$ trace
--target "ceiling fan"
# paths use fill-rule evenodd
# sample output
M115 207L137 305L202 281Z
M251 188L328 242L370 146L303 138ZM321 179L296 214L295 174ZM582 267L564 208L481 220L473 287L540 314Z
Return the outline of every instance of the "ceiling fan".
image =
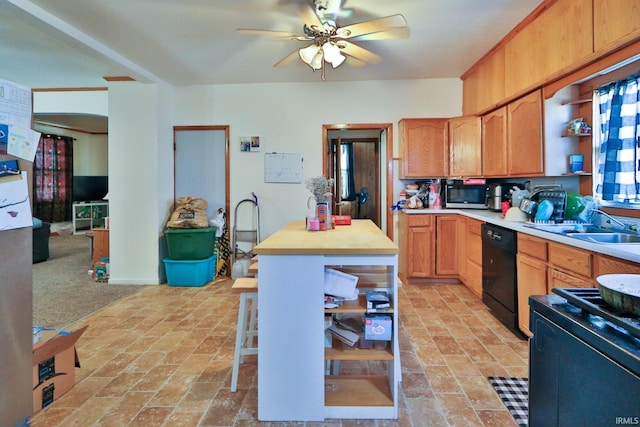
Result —
M245 34L270 36L277 40L288 41L292 40L307 43L305 47L297 49L274 65L274 67L285 67L300 59L314 70L322 70L322 80L325 80L325 62L330 63L334 69L346 61L352 66L359 67L369 64L375 64L381 61L381 57L353 42L364 40L383 40L408 38L410 33L405 18L400 14L369 20L341 27L338 23L338 16L345 11L340 9L341 3L345 0L313 0L313 8L310 3L299 7L298 13L303 22L303 30L301 34L281 31L237 28L237 32Z

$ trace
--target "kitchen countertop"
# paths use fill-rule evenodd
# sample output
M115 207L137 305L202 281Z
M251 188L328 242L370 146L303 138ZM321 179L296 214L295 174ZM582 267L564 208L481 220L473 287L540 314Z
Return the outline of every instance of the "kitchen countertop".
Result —
M285 254L292 255L331 254L370 255L394 255L398 253L398 247L370 220L352 220L351 225L337 226L331 230L312 232L307 231L304 221L296 221L288 224L260 243L252 250L259 255Z
M411 215L420 214L460 214L464 216L483 221L509 229L553 241L611 256L634 262L640 263L640 243L603 244L588 242L559 234L535 229L527 226L525 222L520 222L506 221L500 212L478 209L403 209L402 213Z

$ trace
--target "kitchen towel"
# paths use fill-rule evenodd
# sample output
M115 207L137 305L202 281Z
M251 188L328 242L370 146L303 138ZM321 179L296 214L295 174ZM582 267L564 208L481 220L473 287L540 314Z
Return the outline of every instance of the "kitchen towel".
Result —
M488 379L502 401L513 417L516 423L520 426L528 426L528 378L490 376Z

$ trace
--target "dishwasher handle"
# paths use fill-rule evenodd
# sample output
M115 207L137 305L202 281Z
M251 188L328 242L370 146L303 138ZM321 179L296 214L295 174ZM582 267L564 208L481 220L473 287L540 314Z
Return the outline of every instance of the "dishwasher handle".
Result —
M482 241L483 243L497 248L503 251L511 253L517 253L517 233L512 230L486 223L481 225L482 235Z

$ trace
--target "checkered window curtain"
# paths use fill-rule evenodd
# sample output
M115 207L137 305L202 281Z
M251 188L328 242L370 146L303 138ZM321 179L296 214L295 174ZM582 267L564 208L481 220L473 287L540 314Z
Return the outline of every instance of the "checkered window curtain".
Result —
M33 215L47 222L61 222L71 220L72 194L73 170L73 138L61 136L43 134L40 139L34 162L33 173Z
M640 73L625 79L612 83L597 90L596 98L599 102L600 124L600 133L601 141L598 164L598 182L596 188L596 196L604 201L623 202L639 202L640 195Z

